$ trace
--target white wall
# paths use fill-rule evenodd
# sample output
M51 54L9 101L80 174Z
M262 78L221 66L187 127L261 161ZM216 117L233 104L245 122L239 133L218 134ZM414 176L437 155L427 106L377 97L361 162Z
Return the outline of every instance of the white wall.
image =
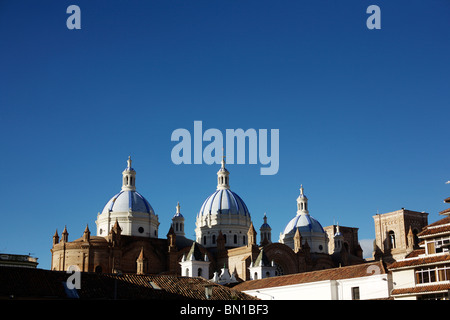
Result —
M255 296L263 300L332 300L333 285L333 281L329 280L325 280L327 281L322 281L310 283L293 285L279 287L269 288L254 290L244 291L244 293Z
M386 274L380 274L378 275L372 275L365 277L337 280L328 280L301 284L278 287L244 291L246 293L257 297L263 300L352 300L352 287L359 287L360 297L361 300L387 298L392 290L392 278Z

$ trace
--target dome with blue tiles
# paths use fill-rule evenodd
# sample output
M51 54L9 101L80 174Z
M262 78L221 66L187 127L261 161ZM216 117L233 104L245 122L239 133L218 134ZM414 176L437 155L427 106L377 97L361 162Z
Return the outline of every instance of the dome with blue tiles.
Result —
M205 216L213 214L223 214L240 215L250 217L249 210L244 202L237 194L230 190L229 181L229 171L225 167L225 162L226 161L222 160L222 165L217 174L218 176L218 181L217 190L206 199L203 204L198 214L198 217Z
M297 215L289 221L284 230L280 235L280 242L285 244L294 249L294 239L295 234L298 230L302 239L302 244L308 243L311 249L311 252L327 253L328 249L327 242L328 242L327 235L320 223L309 214L308 205L308 199L305 195L303 186L300 187L300 195L297 199Z
M283 233L286 234L297 231L296 230L298 228L301 234L307 232L314 232L323 233L325 232L320 223L314 218L308 214L299 214L301 215L296 215L287 225Z
M135 183L136 179L136 172L131 166L131 158L129 157L127 162L127 166L122 173L122 188L120 192L115 195L108 201L99 215L96 222L97 226L97 234L100 236L107 236L116 220L117 220L123 235L127 235L147 237L152 237L156 238L158 234L158 227L159 225L158 218L149 202L140 193L136 191Z
M136 212L140 212L150 214L154 214L153 209L150 204L141 194L134 190L125 190L120 192L111 198L105 206L102 212Z
M196 241L207 247L215 247L220 234L224 237L226 247L237 247L247 244L247 235L251 222L250 212L242 198L234 192L230 190L229 181L229 172L225 167L225 161L223 158L221 167L217 173L217 188L203 203L197 215L196 224Z
M221 189L216 191L205 200L199 212L200 216L210 215L215 213L220 214L228 214L237 215L250 216L249 210L242 199L235 193L228 189Z

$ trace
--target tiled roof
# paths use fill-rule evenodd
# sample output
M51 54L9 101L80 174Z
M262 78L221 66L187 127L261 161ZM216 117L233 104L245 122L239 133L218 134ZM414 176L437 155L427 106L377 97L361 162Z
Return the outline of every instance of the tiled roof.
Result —
M438 234L450 232L450 216L448 216L435 222L425 227L418 235L418 237L428 237L432 235L436 235Z
M431 264L440 263L450 262L450 254L446 253L448 254L443 254L427 256L423 257L414 257L414 258L397 261L388 266L389 270L412 267Z
M232 299L243 300L254 300L255 298L235 290L208 281L199 277L194 278L169 275L104 274L90 273L81 273L81 283L77 293L80 299L155 299L178 300L206 300L205 291L205 286L213 285L211 300L228 300ZM0 298L37 299L64 299L68 298L64 285L71 274L59 271L10 267L0 267Z
M420 255L426 254L425 253L425 249L418 249L414 250L405 257L405 258L409 258L418 257ZM389 270L389 267L388 268Z
M450 283L446 282L448 283L432 284L433 285L417 286L413 287L405 288L394 289L391 294L394 295L416 294L432 293L441 292L445 292L449 290L450 290Z
M386 273L385 267L383 266L382 262L379 261L375 262L361 264L337 268L327 269L316 271L273 277L243 282L233 287L235 289L241 291L254 290L264 288L277 287L284 286L328 280L335 280L353 278L369 276L373 274Z

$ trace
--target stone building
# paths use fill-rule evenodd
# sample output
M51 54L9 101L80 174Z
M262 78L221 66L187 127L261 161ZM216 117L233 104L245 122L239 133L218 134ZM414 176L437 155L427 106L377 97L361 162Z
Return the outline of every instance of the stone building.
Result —
M52 270L64 271L74 265L82 271L108 273L166 274L193 276L201 276L208 279L219 278L218 273L227 271L230 275L224 278L241 281L264 277L318 270L363 262L361 249L357 241L357 229L332 226L324 229L317 220L309 215L308 200L302 187L297 202L297 214L287 225L278 242L271 242L271 228L265 215L260 229L260 244L249 210L241 197L230 189L230 172L226 169L224 158L217 174L217 188L202 204L196 218L196 240L185 238L184 219L179 202L173 215L171 226L164 238L159 235L159 217L148 201L136 189L136 171L132 168L130 157L122 174L122 189L108 201L96 221L96 235L91 235L88 225L81 237L70 242L66 226L60 236L56 231L53 237L52 256L51 266ZM333 243L331 251L328 243Z
M381 257L387 262L393 262L399 259L403 259L406 255L418 247L418 234L428 223L428 213L408 210L403 209L383 214L378 214L373 216L375 227L374 258L378 261ZM407 236L410 231L412 235L411 239Z

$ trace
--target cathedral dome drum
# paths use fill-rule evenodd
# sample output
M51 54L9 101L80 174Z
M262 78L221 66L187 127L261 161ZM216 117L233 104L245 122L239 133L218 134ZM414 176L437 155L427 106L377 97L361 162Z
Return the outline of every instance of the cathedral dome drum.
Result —
M204 201L197 215L196 224L196 241L206 247L216 247L218 237L221 232L224 237L225 247L238 247L247 244L247 232L251 222L250 213L244 201L234 192L230 190L229 181L229 172L225 167L225 161L223 158L221 167L217 173L218 179L217 190Z

